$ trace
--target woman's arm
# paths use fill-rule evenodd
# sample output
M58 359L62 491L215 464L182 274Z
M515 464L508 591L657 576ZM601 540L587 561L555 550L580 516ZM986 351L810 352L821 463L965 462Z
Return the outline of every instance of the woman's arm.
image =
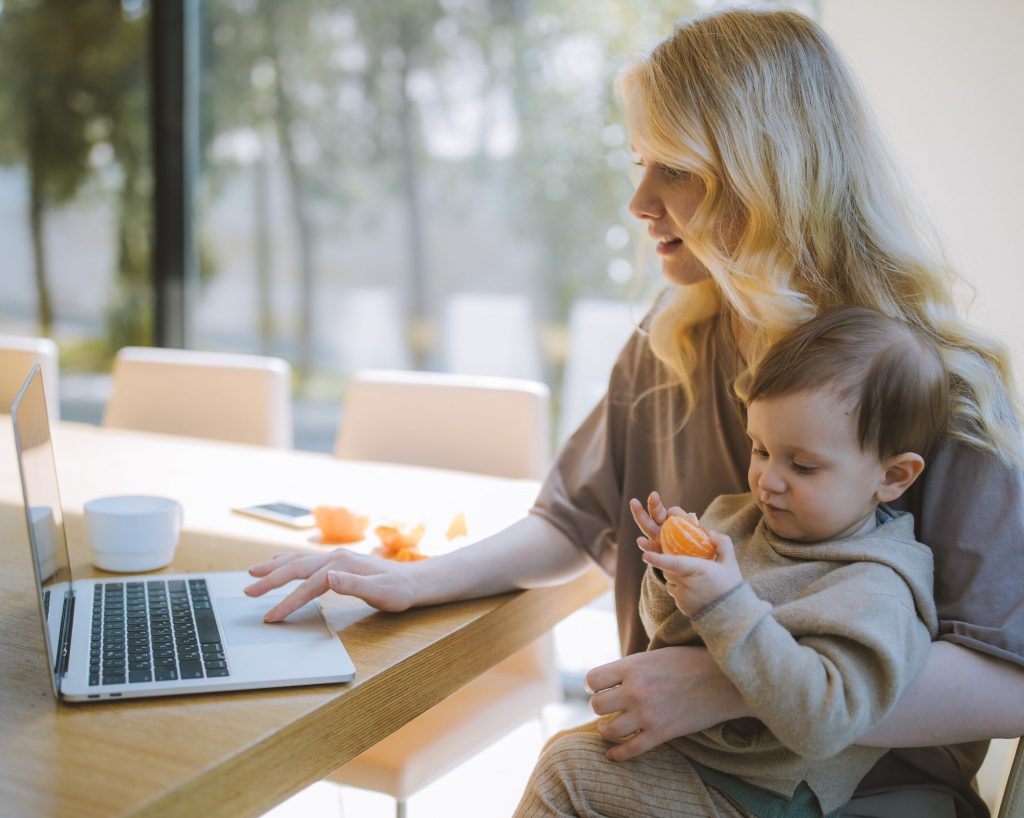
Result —
M598 725L604 738L621 742L608 751L608 759L623 762L675 737L705 729L726 720L755 715L704 647L668 647L627 657L591 670L586 679L589 688L596 691L590 703L597 715L620 713L615 717ZM973 740L1024 735L1024 668L947 642L932 643L924 668L883 721L857 742L871 746L900 747L952 744Z
M997 738L1015 738L1024 734L1024 668L949 642L941 641L932 644L925 666L884 720L859 740L859 744L880 747L934 746Z
M250 596L259 596L298 578L305 581L265 616L266 621L279 621L310 600L329 590L358 597L381 610L400 611L408 608L491 595L513 590L565 582L582 573L589 564L587 556L555 527L538 516L530 515L492 536L446 555L411 563L400 563L355 553L344 547L328 554L285 554L250 568L250 574L259 579L246 589Z

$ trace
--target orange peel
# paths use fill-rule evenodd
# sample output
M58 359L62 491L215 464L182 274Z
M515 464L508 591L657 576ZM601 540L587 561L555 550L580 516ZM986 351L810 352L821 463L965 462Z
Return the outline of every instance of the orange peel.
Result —
M427 559L428 555L424 554L418 550L418 547L412 547L393 552L384 556L397 562L409 562Z
M464 515L463 513L458 513L452 520L446 533L446 537L449 541L461 536L465 536L468 532Z
M321 533L321 542L325 544L344 544L356 542L364 539L366 530L369 523L369 517L355 514L345 507L337 506L320 505L313 508L312 512L317 526Z
M421 523L406 533L399 525L385 525L377 526L374 530L385 550L396 553L409 549L416 549L425 531L425 524Z

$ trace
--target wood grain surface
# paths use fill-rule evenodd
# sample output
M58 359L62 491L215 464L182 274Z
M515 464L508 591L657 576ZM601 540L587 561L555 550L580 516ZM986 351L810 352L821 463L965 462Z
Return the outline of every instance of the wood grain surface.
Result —
M606 589L606 580L594 570L565 585L393 614L379 613L357 600L328 594L324 603L356 666L357 678L348 684L71 705L56 702L46 667L9 419L3 416L0 437L0 738L0 813L6 816L255 816L340 766L527 643ZM410 467L341 461L329 456L113 430L66 423L56 428L55 448L74 576L105 576L90 565L81 505L92 497L125 493L159 494L177 498L185 507L185 530L169 571L238 570L286 550L322 551L310 531L294 531L233 514L230 507L274 500L345 505L381 521L428 524L423 551L438 554L500 529L526 512L536 492L537 483ZM470 536L450 543L443 536L452 515L465 513ZM369 551L370 541L353 547Z

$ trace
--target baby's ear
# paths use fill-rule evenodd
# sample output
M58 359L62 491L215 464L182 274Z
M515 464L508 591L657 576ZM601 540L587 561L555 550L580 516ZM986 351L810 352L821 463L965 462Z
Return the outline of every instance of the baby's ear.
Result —
M924 460L920 455L912 452L906 452L890 456L883 463L884 473L875 494L880 502L890 502L899 498L913 483L924 469Z

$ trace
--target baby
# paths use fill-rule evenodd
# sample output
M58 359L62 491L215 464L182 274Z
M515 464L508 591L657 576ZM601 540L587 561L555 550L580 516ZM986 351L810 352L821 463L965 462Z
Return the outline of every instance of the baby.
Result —
M717 497L701 518L718 551L712 560L661 553L660 526L681 508L665 509L657 493L629 505L644 535L637 539L647 564L640 609L652 648L702 642L756 714L669 742L620 765L605 759L607 744L594 729L556 737L539 761L516 815L691 816L830 815L848 801L860 780L886 750L855 745L856 740L881 720L922 666L938 624L932 595L932 553L914 538L913 517L887 508L921 475L927 455L947 429L950 391L942 358L932 342L908 326L867 308L846 308L821 315L771 347L756 370L747 394L747 431L751 440L750 493Z

